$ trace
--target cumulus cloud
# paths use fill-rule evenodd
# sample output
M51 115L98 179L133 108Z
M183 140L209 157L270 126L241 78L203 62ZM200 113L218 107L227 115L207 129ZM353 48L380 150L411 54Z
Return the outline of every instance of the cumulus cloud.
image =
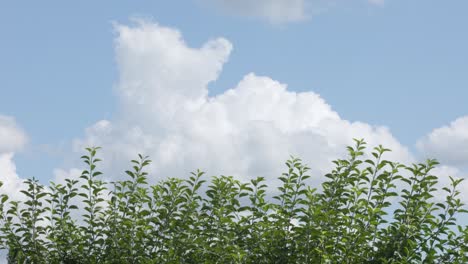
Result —
M14 118L8 116L0 115L0 153L14 152L21 149L25 144L27 140L26 134L18 127L14 119Z
M458 168L451 166L444 165L440 165L435 168L432 172L432 174L438 176L439 183L435 186L440 190L435 194L435 198L443 202L448 194L448 193L441 188L445 187L450 187L451 182L450 177L457 179L461 178L466 179L467 177L467 173L462 171ZM463 180L458 187L458 190L468 190L468 180ZM468 201L468 192L462 191L459 197L464 201Z
M436 158L442 162L450 165L459 166L468 166L468 116L458 118L447 126L437 128L417 142L417 147L424 155Z
M4 183L0 189L0 193L6 194L15 199L17 199L21 196L18 190L23 184L23 180L16 174L16 167L13 159L15 153L23 148L27 141L27 137L23 130L18 126L13 118L8 116L0 115L0 181Z
M117 25L116 53L120 74L117 89L120 105L119 116L112 120L102 120L86 129L86 137L74 141L74 150L80 153L85 146L103 146L103 170L111 172L112 177L120 177L117 172L123 170L138 153L149 155L154 160L151 170L157 179L172 176L183 177L198 168L208 171L210 175L229 174L246 179L257 176L264 176L271 180L276 178L283 170L284 161L291 155L299 156L312 167L314 176L328 170L332 159L344 156L346 145L353 143L352 138L365 138L371 145L382 144L394 150L388 157L403 161L412 160L411 154L392 135L386 127L378 127L360 122L350 122L341 118L319 95L313 92L296 92L289 90L286 85L267 77L249 73L234 87L216 96L208 96L208 84L218 78L223 65L228 59L232 47L231 43L222 38L211 40L199 48L188 47L178 30L139 20L135 26Z
M12 199L17 200L21 200L24 196L18 191L24 188L23 180L18 175L16 171L16 166L14 162L14 153L22 149L27 142L27 137L25 133L17 124L14 118L9 116L0 115L0 181L4 183L0 190L0 194L7 194ZM0 263L7 263L7 250L0 250Z
M16 172L16 168L15 164L13 160L13 153L4 153L0 155L0 181L3 182L3 186L0 189L0 193L7 194L11 199L18 200L22 199L23 195L17 191L24 187L23 180L18 176Z

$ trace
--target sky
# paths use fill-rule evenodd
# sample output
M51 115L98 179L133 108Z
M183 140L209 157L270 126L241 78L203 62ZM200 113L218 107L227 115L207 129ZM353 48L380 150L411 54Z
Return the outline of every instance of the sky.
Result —
M232 174L246 180L254 176L264 176L273 181L280 173L289 154L301 157L319 178L331 167L331 160L345 156L345 146L353 143L351 138L365 138L371 146L381 144L394 150L388 158L408 163L421 161L429 157L438 159L443 163L436 170L447 181L446 176L466 177L468 164L468 36L466 32L468 2L463 0L442 1L404 0L221 0L49 1L17 1L0 1L0 180L6 183L1 190L15 197L23 179L35 176L43 183L78 176L82 167L79 158L87 146L102 146L103 170L110 180L124 177L123 170L138 153L150 155L154 161L151 168L153 182L169 176L185 177L198 168L205 170L211 175Z

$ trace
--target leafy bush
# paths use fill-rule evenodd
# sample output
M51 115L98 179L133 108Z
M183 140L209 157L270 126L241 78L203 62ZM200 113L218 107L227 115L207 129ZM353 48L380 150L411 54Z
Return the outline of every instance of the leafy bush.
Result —
M101 180L97 165L100 160L96 156L98 148L88 148L88 155L81 157L88 166L79 179L66 179L66 184L51 183L47 188L34 179L27 180L26 200L22 202L12 201L3 193L0 198L0 246L7 249L9 263L422 263L468 263L468 228L457 224L456 213L465 213L457 188L462 180L450 178L451 185L442 189L447 194L443 203L435 197L438 178L430 173L437 164L435 160L409 166L386 160L382 156L389 150L379 146L370 152L367 159L364 140L356 140L356 145L348 148L348 159L334 161L335 168L329 173L318 191L307 184L309 168L296 158L286 161L287 171L278 178L282 183L272 198L267 195L269 190L263 176L244 183L230 176L213 176L207 184L201 171L194 172L188 179L170 178L148 187L145 169L151 160L140 155L138 160L132 160L132 170L126 171L129 180L108 183ZM79 211L83 215L77 219L73 218Z

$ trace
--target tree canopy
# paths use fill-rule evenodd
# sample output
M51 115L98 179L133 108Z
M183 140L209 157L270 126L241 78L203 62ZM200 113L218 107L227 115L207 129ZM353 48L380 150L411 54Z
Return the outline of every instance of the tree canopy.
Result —
M408 165L387 160L383 157L390 150L380 146L368 151L364 140L355 140L356 144L348 149L348 158L334 160L334 168L327 174L321 186L310 186L309 168L300 159L292 157L286 163L285 171L279 178L281 185L272 192L263 176L243 182L231 176L215 176L208 178L200 171L193 172L188 179L169 178L149 186L147 168L151 161L142 155L131 161L131 169L127 171L128 180L105 182L97 166L100 160L97 156L98 148L88 148L82 159L87 167L78 179L66 179L64 184L51 183L45 187L34 178L26 181L27 189L21 190L26 198L22 201L13 201L5 194L0 194L0 247L8 250L8 263L468 263L468 228L457 221L458 213L466 213L457 188L462 179L450 178L451 185L438 190L438 177L431 172L438 163L434 160ZM446 196L435 195L442 190Z

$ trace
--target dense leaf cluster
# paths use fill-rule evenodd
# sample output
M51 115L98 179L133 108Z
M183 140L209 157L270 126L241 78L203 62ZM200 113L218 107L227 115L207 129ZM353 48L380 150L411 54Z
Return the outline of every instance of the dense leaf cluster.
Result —
M46 188L35 179L27 180L28 190L20 190L28 198L22 202L12 201L3 193L0 197L0 247L8 249L9 263L468 263L468 228L457 224L456 214L464 211L457 187L461 180L451 178L451 185L439 191L435 186L439 179L430 172L438 164L433 160L408 166L383 159L383 154L389 150L379 146L366 155L365 142L356 139L356 145L348 148L349 158L334 161L335 166L318 191L307 184L309 168L296 158L286 161L287 171L278 178L282 184L270 198L265 178L260 177L244 183L230 176L213 177L207 183L201 171L194 172L189 179L170 178L152 186L148 186L145 168L150 162L146 156L132 161L132 170L126 172L129 180L107 183L102 180L96 165L100 160L96 156L97 148L88 148L88 155L81 157L88 167L78 179L67 179L65 184L52 183ZM440 191L446 193L441 202L433 196ZM78 211L82 216L75 220Z

